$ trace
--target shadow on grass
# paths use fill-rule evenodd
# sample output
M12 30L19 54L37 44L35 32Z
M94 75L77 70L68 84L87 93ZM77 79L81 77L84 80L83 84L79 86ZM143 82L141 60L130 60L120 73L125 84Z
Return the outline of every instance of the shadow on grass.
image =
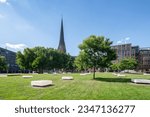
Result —
M127 83L131 82L131 79L129 78L106 78L98 77L94 79L94 80L106 82L116 82L123 83Z
M20 74L7 74L7 76L23 76Z

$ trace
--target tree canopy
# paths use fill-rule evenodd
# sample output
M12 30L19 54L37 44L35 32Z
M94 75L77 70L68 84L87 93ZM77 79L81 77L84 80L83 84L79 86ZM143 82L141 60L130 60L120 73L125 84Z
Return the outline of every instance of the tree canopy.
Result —
M77 67L77 68L79 71L88 69L89 67L90 69L90 65L88 63L88 58L87 57L89 56L86 56L86 53L82 51L80 53L76 58L74 63Z
M111 70L116 72L117 70L117 73L120 69L120 63L112 63L114 64L110 65L110 68Z
M79 69L89 68L93 68L93 78L95 78L95 72L96 68L103 68L107 67L112 63L110 62L116 58L116 54L115 54L114 50L111 49L111 47L112 41L111 41L107 38L106 38L103 36L99 36L91 35L91 36L84 40L82 44L79 45L79 49L81 50L79 55L76 59L75 61L76 65Z
M132 70L136 68L138 64L137 60L134 58L126 58L122 59L120 62L116 63L113 63L110 67L113 71L126 70Z
M121 70L131 70L135 69L138 64L136 59L132 58L125 58L121 60L120 65Z
M36 47L32 48L28 48L24 49L23 53L19 52L17 52L17 63L20 67L22 69L34 70L40 72L38 73L43 73L43 70L61 69L64 70L71 69L71 66L73 66L72 59L70 55L54 49L52 48Z

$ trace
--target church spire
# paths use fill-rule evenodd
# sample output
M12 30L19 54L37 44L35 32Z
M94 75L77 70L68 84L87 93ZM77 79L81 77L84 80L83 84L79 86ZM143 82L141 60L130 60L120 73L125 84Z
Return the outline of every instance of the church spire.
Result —
M63 17L61 20L61 24L60 37L58 49L59 50L65 53L66 53L66 48L64 39L64 35L63 22Z

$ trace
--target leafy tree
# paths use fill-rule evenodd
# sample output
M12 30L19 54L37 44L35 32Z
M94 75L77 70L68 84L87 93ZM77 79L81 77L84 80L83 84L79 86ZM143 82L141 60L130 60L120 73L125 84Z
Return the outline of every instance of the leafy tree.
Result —
M52 48L47 48L47 56L46 54L47 58L47 64L46 68L47 70L51 70L55 68L55 67L54 60L56 64L57 62L58 61L54 59L54 55L56 55L56 50L55 50ZM56 58L57 58L57 57L56 56Z
M23 53L19 52L21 51L17 52L16 58L16 62L21 69L23 70L28 69L29 70L33 70L32 63L35 58L35 53L34 55L33 49L28 48L24 49Z
M95 78L95 74L96 68L102 67L100 68L108 67L110 65L111 61L115 59L116 58L116 54L115 54L114 50L111 49L111 45L112 43L109 39L102 36L97 36L93 35L84 40L82 44L79 45L80 50L81 50L80 54L83 54L83 58L87 60L84 60L80 61L85 63L88 67L93 68L93 78ZM82 55L80 55L78 55L80 56Z
M21 69L35 70L39 72L39 73L43 73L43 70L47 70L58 69L67 70L72 69L73 65L73 60L71 56L70 55L59 51L51 48L37 47L33 47L35 48L28 48L24 49L23 53L19 52L17 52L17 63Z
M7 65L6 58L4 56L0 56L0 71L6 70L7 69Z
M65 69L68 71L72 71L73 72L76 68L74 65L75 57L70 56L72 55L67 54L67 58L66 67Z
M51 54L52 55L52 59L51 66L53 69L62 69L63 67L63 61L64 63L63 54L64 56L63 52L55 50L53 50Z
M19 51L18 51L16 55L16 62L20 68L20 69L24 70L26 68L25 63L25 59L23 54Z
M111 70L114 71L119 71L120 69L120 63L113 63L110 67Z
M16 63L17 63L21 70L23 70L27 69L27 68L24 55L19 51L18 51L16 55Z
M90 67L88 63L88 58L86 57L88 57L85 52L81 51L80 53L75 59L74 63L78 70L80 71L88 69Z
M122 59L120 63L120 66L121 70L130 70L135 69L138 64L136 59L132 58L124 58L126 59Z
M59 64L59 69L63 69L61 70L64 71L66 69L68 60L68 55L66 53L59 51L59 60L58 58Z
M47 49L46 49L43 47L36 47L32 49L34 54L34 60L30 62L32 62L32 68L36 69L40 72L38 73L43 73L43 71L47 66L48 60L48 56L47 58L48 53Z
M70 55L60 51L58 51L56 49L54 58L53 63L54 64L53 67L54 65L56 69L61 69L63 71L73 70L74 68L73 64L74 62L74 58L70 56Z

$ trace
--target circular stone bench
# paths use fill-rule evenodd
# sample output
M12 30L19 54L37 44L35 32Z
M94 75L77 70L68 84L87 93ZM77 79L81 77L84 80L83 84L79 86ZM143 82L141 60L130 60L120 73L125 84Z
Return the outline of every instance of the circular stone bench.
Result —
M34 76L21 76L24 78L32 78Z
M131 79L131 82L138 84L150 84L150 80L146 79Z
M71 76L64 76L63 75L62 80L73 80L73 77Z
M53 85L52 81L50 80L38 80L34 81L31 81L31 86L36 87L45 87Z

